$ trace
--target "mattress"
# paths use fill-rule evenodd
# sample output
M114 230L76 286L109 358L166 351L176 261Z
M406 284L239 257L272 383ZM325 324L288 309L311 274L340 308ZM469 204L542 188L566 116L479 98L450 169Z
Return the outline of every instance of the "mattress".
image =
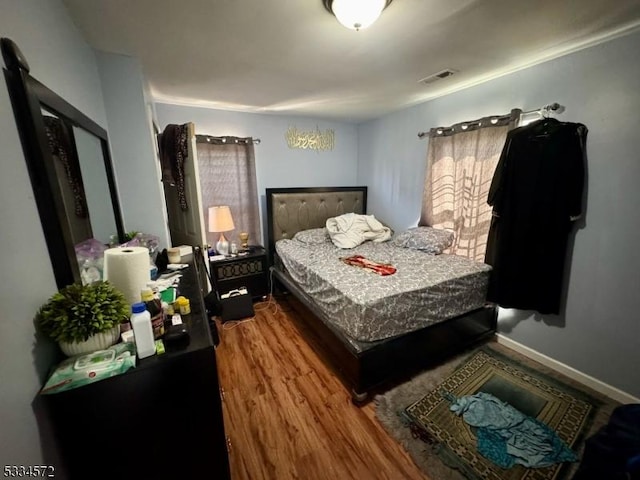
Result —
M387 242L381 243L366 242L358 247L346 250L337 248L330 242L319 244L308 244L295 240L283 239L275 243L276 250L289 275L341 333L358 342L374 342L398 336L466 313L484 306L491 266L454 255L431 255L412 249L397 247ZM369 260L393 265L397 270L393 275L381 276L367 270L346 264L339 258L360 254Z

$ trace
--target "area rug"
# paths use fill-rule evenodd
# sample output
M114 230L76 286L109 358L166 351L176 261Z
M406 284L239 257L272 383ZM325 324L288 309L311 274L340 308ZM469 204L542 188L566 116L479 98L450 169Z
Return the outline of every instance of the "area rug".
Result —
M509 469L501 469L477 453L475 431L459 417L449 411L449 402L441 395L445 390L458 397L483 391L499 398L525 413L546 423L580 456L585 438L605 424L611 412L618 404L543 366L496 343L491 343L481 348L458 356L450 361L422 374L376 398L376 416L383 425L406 449L420 468L433 480L562 480L571 478L578 464L561 464L543 468L528 469L519 465Z

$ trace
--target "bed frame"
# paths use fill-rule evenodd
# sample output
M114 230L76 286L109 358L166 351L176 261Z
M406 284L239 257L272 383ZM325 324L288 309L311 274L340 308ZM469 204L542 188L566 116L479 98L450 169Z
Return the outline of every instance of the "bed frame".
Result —
M275 242L284 238L291 238L299 231L312 228L324 227L327 218L350 212L366 214L367 187L311 187L307 188L266 188L268 235L268 251L273 282L278 289L289 294L289 300L292 306L300 315L294 317L303 324L304 335L312 335L308 340L337 372L350 390L354 403L359 404L366 401L373 389L407 378L412 374L494 334L496 330L497 311L495 307L490 305L431 326L390 339L367 344L365 348L357 348L339 331L334 327L306 293L302 291L285 270L275 251Z

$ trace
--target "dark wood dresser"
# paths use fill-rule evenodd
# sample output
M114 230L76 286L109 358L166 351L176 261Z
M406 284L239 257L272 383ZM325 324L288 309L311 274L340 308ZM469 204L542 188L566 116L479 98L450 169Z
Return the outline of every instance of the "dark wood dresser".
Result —
M138 361L138 365L124 374L61 393L37 396L36 402L55 444L56 461L61 462L54 478L87 479L230 479L227 443L224 429L214 341L218 334L212 335L202 299L201 275L193 259L182 259L191 266L183 272L178 292L191 300L191 314L182 318L189 328L190 342L188 346Z

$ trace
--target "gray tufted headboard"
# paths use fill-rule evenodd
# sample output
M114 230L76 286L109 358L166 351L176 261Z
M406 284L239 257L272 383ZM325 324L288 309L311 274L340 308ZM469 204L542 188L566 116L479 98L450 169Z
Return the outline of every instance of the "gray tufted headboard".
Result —
M273 263L276 241L286 238L291 238L299 231L314 228L324 227L327 219L346 213L366 214L367 187L361 186L359 187L318 187L296 188L266 188L266 195L268 239L268 247L269 257Z

